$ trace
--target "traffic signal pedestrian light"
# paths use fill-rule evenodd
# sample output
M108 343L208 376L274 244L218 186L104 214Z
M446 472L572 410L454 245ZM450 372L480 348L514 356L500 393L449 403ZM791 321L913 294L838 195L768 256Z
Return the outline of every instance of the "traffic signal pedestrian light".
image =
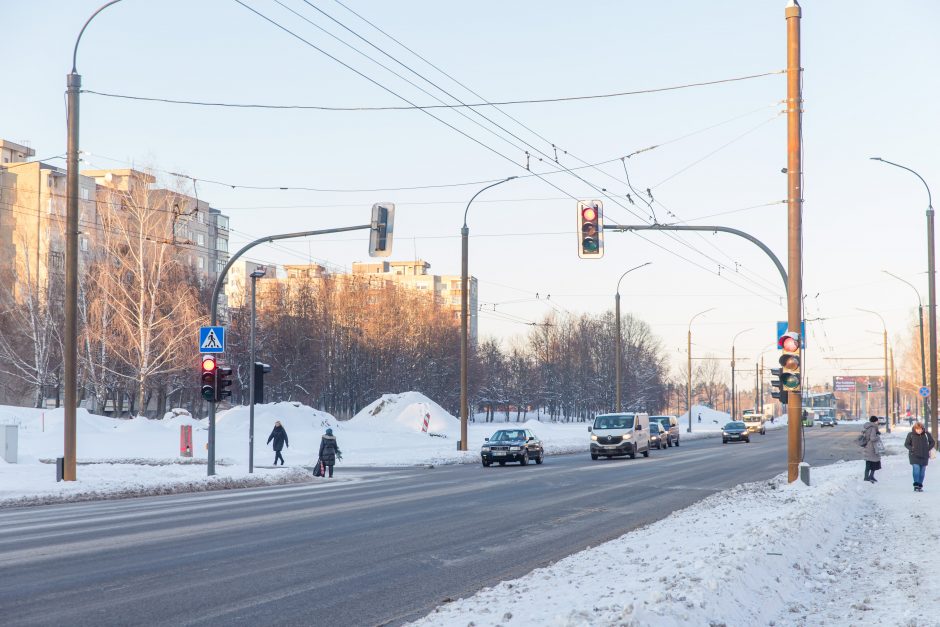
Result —
M201 367L201 394L204 399L209 402L215 402L216 392L217 364L215 358L210 356L203 359Z
M369 248L369 255L373 257L385 257L390 255L392 251L392 241L395 205L392 203L375 203L372 208L371 226Z
M220 402L224 399L231 396L232 392L226 388L233 386L232 385L232 370L231 368L219 366L217 369L215 396L215 401Z
M603 257L603 203L597 199L590 201L578 201L578 212L577 220L578 230L577 234L579 239L578 252L580 259L595 259Z
M255 404L260 404L264 403L264 393L263 378L266 373L270 373L272 369L270 365L260 362L254 362L254 392L253 396Z
M779 359L781 367L782 373L780 378L783 390L789 392L799 392L801 389L801 366L800 349L801 345L799 333L788 331L779 338L778 344L782 349L782 353Z
M770 370L772 376L771 383L772 389L771 396L776 399L784 405L787 405L787 395L786 391L782 389L783 384L781 379L783 372L780 368Z

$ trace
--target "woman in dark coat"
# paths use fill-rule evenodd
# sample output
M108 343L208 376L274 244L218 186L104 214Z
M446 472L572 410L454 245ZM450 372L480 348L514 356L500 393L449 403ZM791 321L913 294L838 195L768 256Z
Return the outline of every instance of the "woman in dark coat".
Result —
M338 448L336 439L333 435L332 429L328 428L324 436L322 436L319 452L319 458L324 467L328 469L329 478L332 478L334 466L337 458L342 459L341 451ZM326 471L323 475L326 476Z
M274 465L276 465L279 458L283 467L284 463L284 459L281 452L284 446L289 446L287 434L280 421L276 421L275 426L266 442L271 443L273 439L273 448L275 452L275 456Z
M933 436L926 432L923 426L920 422L915 422L911 432L907 435L904 446L909 450L909 461L912 466L914 491L919 492L923 491L923 484L925 473L929 460L929 454L936 444Z
M881 455L880 451L883 446L878 428L878 418L875 416L871 416L868 424L865 425L862 434L864 441L862 455L865 462L865 475L864 480L874 483L878 482L874 476L876 470L881 469Z

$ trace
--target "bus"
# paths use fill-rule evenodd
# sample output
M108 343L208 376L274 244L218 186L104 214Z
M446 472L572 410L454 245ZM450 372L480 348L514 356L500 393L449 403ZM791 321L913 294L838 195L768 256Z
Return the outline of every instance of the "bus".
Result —
M817 410L811 407L804 406L802 409L802 425L810 427L814 426Z

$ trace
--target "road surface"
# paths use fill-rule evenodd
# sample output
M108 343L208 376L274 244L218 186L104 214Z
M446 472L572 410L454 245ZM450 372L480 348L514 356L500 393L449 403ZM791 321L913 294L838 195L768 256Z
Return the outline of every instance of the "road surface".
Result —
M543 465L491 467L468 465L427 468L355 470L338 467L336 479L315 484L0 510L0 622L19 625L393 625L423 616L446 600L462 597L660 519L715 492L745 481L767 479L785 470L786 432L780 430L752 438L752 443L723 445L718 438L684 442L681 447L652 452L650 458L590 461L588 454L547 457ZM858 457L857 427L840 426L833 429L807 428L806 460L814 466Z

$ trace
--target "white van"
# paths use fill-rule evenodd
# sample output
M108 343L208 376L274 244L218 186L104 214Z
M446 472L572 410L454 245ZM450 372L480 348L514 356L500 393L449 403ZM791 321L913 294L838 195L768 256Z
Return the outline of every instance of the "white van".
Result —
M635 459L637 452L642 453L644 457L648 457L650 452L649 439L649 415L645 413L613 413L597 415L588 430L591 434L590 451L592 460L597 460L601 455L608 458L627 455Z

